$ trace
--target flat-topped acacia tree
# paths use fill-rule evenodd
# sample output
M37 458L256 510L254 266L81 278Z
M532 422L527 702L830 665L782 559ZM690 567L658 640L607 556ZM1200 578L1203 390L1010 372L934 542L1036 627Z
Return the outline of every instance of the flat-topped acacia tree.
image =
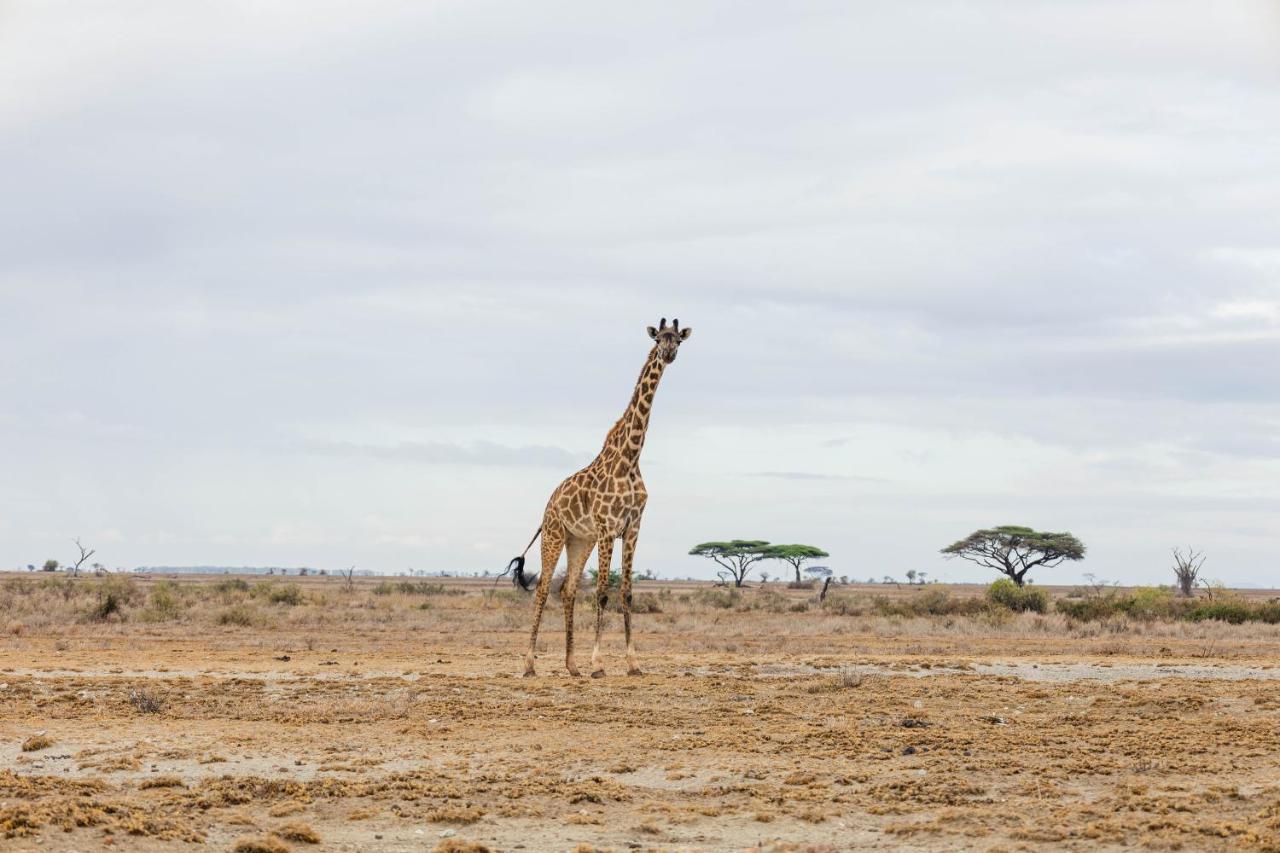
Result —
M815 546L803 544L779 544L767 546L764 550L765 559L778 560L785 562L791 565L794 571L796 584L802 584L801 574L805 563L811 560L825 558L830 556L828 552Z
M705 557L713 560L725 570L721 574L727 573L732 577L735 587L743 587L747 574L754 563L768 558L766 553L769 543L761 540L731 540L701 543L690 550L689 555Z
M1053 567L1067 560L1077 561L1083 559L1087 547L1070 533L1040 532L1028 527L1008 525L979 530L941 550L946 557L958 557L996 570L1009 577L1020 587L1024 585L1025 575L1033 568L1040 566Z

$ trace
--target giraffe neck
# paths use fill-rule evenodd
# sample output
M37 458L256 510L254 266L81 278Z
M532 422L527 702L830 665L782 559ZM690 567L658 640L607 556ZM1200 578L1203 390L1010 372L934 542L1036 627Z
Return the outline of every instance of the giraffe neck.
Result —
M655 346L649 354L638 379L630 402L625 412L609 433L601 456L621 460L632 465L637 463L644 444L654 397L666 365L659 355Z

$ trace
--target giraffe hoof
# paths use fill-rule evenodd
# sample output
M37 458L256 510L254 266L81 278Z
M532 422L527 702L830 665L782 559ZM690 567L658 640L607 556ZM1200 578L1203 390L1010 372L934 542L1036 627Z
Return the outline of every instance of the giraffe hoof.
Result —
M522 674L524 678L530 678L535 676L535 671L531 669L526 671Z
M634 667L628 670L628 676L642 676L644 673L639 669Z
M591 673L591 677L596 679L605 677L605 671L602 669L597 669Z
M576 678L580 678L582 673L575 668L573 669L569 669L568 672L569 676Z

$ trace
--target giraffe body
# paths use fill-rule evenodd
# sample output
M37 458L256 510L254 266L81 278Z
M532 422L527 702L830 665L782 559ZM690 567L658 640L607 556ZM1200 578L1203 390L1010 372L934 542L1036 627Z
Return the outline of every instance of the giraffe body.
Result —
M633 563L640 525L648 497L638 464L657 387L667 365L674 361L679 346L691 333L691 329L679 330L677 319L669 329L664 319L658 328L648 327L655 344L649 353L626 411L608 434L601 452L589 465L565 479L553 492L545 508L541 532L541 573L536 587L532 630L525 660L525 676L534 675L536 638L556 565L563 550L567 555L567 572L561 591L566 637L566 666L571 676L580 675L574 659L573 614L578 585L591 551L598 550L599 567L595 600L595 641L592 654L592 676L604 676L599 650L614 542L622 540L621 592L628 674L639 674L631 631L631 592ZM516 583L522 583L518 570Z

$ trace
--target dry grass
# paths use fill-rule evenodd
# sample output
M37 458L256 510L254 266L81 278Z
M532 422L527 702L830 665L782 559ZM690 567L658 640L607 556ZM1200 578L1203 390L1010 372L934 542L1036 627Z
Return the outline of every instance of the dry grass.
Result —
M29 737L22 742L21 749L24 752L32 752L42 750L52 746L55 742L52 738L44 734L38 734Z
M185 785L181 778L173 775L162 775L142 780L138 786L140 790L163 788L184 788Z
M295 822L281 825L274 830L274 834L286 840L311 844L321 844L321 836L307 824Z
M848 847L850 825L879 841L933 850L1057 845L1178 848L1280 847L1280 714L1280 693L1269 673L1280 653L1278 626L1118 617L1085 622L1064 614L992 612L964 587L925 599L917 589L841 588L835 607L818 606L813 590L758 589L736 592L685 585L642 585L655 606L636 620L643 678L624 676L618 616L608 615L604 679L569 679L563 671L560 605L553 598L539 646L539 678L518 678L531 599L481 584L356 581L350 594L340 578L128 580L109 619L84 618L104 598L97 579L0 578L0 624L21 620L25 628L0 642L0 720L37 720L75 756L22 755L0 775L0 836L41 839L45 850L96 849L107 838L200 843L226 850L228 831L250 833L235 849L273 851L304 843L392 850L417 829L426 850L447 832L480 835L497 849L617 848L620 836L651 846L705 837L728 849L750 849L761 838L781 839L774 849ZM1090 667L1081 681L1038 680L1031 669L1063 665ZM580 666L589 652L592 606L579 605ZM438 849L464 851L484 846L449 836ZM238 607L249 624L223 623L218 615ZM991 664L1006 664L1026 675L994 675ZM1197 671L1160 677L1161 667Z
M357 580L349 594L341 577L270 579L122 576L77 579L19 575L0 580L0 620L14 637L94 637L106 626L143 622L162 634L187 635L193 630L311 632L327 634L360 628L387 628L424 633L447 631L504 632L522 629L527 624L529 597L479 580ZM1092 623L1054 612L1057 602L1075 606L1080 591L1043 587L1053 600L1050 612L1010 614L983 602L984 586L897 587L890 585L836 587L822 605L813 591L773 584L738 591L684 583L644 582L636 593L638 619L645 633L691 641L705 651L780 651L803 638L871 634L953 639L975 636L1015 639L1059 637L1193 637L1230 644L1246 637L1280 642L1280 624L1233 625L1212 619L1199 622L1170 621L1143 609ZM1262 608L1275 592L1251 590L1234 593L1232 599ZM575 610L581 630L590 630L594 610L585 598Z
M438 843L433 849L433 853L490 853L489 847L479 843L453 838L448 838Z
M244 837L237 840L232 849L233 853L290 853L291 848L278 837L271 835Z

